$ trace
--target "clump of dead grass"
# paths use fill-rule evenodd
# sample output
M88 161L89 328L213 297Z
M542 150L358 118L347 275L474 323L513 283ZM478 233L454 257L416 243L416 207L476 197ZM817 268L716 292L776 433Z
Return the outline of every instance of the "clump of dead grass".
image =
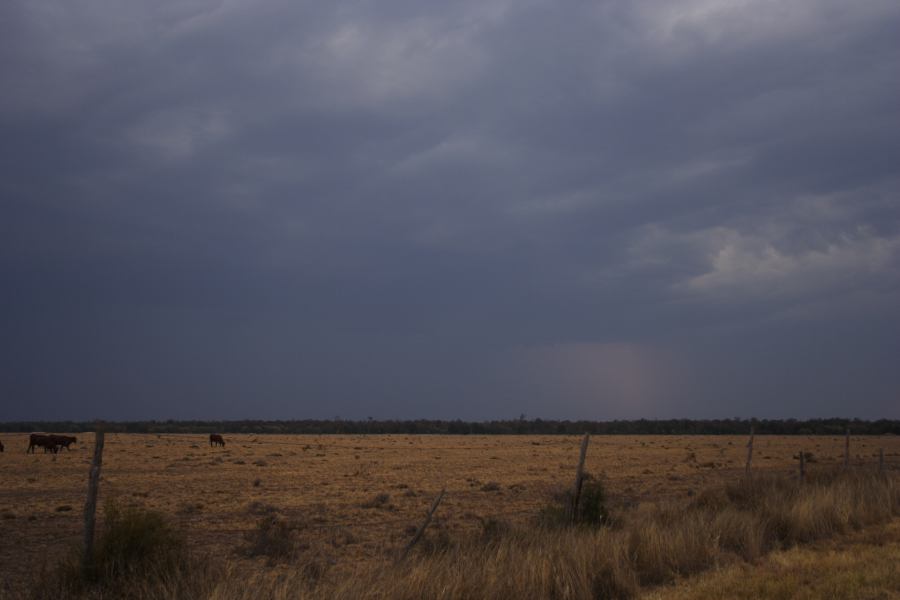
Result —
M379 508L387 508L389 505L390 495L386 493L379 493L368 500L360 504L361 507L366 509Z
M259 519L255 528L246 534L244 546L241 553L249 557L265 556L272 563L292 559L295 553L295 538L296 528L285 520L274 516L267 516Z

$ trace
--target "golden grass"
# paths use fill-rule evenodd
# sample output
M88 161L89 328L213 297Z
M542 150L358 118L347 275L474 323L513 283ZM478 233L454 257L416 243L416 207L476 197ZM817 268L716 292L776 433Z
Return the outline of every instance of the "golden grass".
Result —
M701 500L684 506L654 506L625 513L616 527L599 529L521 530L495 541L467 540L440 553L423 555L410 563L383 570L365 570L350 578L328 581L310 589L298 578L288 585L283 579L277 586L260 581L252 596L223 582L209 597L221 600L242 600L254 597L287 600L297 598L432 598L559 599L626 598L636 596L643 587L680 580L722 565L747 564L741 557L759 558L766 551L853 531L864 525L888 522L900 512L900 488L895 480L864 473L840 473L801 485L782 478L767 478L725 487L723 492L730 504L711 507Z
M206 570L193 576L180 569L170 581L139 579L138 586L128 585L135 598L175 599L168 590L189 591L191 597L213 600L303 600L315 598L358 599L455 599L478 598L507 599L545 599L633 598L648 586L675 582L718 567L734 568L750 557L757 561L763 553L859 530L865 525L881 525L900 515L900 486L894 476L880 476L871 472L851 471L824 475L802 484L780 477L755 478L701 494L696 500L678 505L668 503L625 511L610 527L520 528L492 537L468 536L387 567L362 566L351 573L324 575L302 560L283 571L258 572L249 579L237 571L221 572Z
M740 563L730 565L711 573L684 580L673 586L651 590L643 596L643 600L798 600L831 599L839 600L899 599L900 593L900 521L895 521L892 525L847 538L774 552L764 560L756 564Z
M397 575L390 563L441 487L448 491L423 547L438 548L480 535L483 522L503 522L521 531L546 502L552 490L571 485L580 440L576 437L527 436L226 436L227 448L209 448L205 436L108 435L100 496L160 512L188 534L191 550L221 560L220 571L232 572L236 588L249 578L294 581L284 589L298 589L294 564L305 565L303 577L325 568L332 581L365 580L374 571ZM809 486L790 519L756 509L752 521L745 513L754 496L729 498L722 484L741 480L746 438L727 436L594 436L588 453L587 470L602 477L611 493L613 507L639 505L628 513L647 520L630 529L604 533L578 532L557 533L576 548L625 548L621 555L639 556L637 575L626 577L619 562L601 563L587 549L561 559L542 542L531 543L519 533L502 540L490 561L476 552L467 570L492 569L496 580L505 572L501 557L509 556L507 575L543 555L534 589L543 590L555 580L574 597L606 578L627 590L641 581L666 581L719 561L708 540L687 535L696 524L719 531L718 548L750 561L770 550L769 531L775 531L785 543L802 542L864 525L885 515L856 510L828 512L837 491L817 491L816 473L842 461L843 438L756 436L755 472L794 474L800 447L815 454ZM0 492L0 577L12 595L44 564L53 565L80 539L80 522L92 437L85 435L76 449L56 455L25 455L26 437L5 435ZM268 557L247 558L240 549L261 518L272 514L294 526L298 543L296 563L268 567ZM900 455L900 439L893 437L853 437L853 463L873 465L880 446L891 463ZM709 514L694 509L683 530L658 530L656 503L672 504L676 513L688 502L719 508ZM597 580L567 566L574 562L601 574ZM857 496L845 489L841 506L850 506ZM639 542L643 539L659 539L657 548ZM473 553L452 544L447 552ZM719 493L701 492L713 486Z

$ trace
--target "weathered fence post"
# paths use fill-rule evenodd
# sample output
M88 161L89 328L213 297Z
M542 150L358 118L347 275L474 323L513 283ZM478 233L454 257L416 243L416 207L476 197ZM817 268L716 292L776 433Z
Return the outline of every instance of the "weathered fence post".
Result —
M884 451L883 447L879 449L879 473L884 473Z
M850 445L850 430L849 425L846 430L845 437L844 467L849 467Z
M573 493L572 508L572 519L573 524L577 519L579 502L583 485L584 473L584 466L589 440L589 434L585 433L582 441L577 469Z
M799 463L800 481L803 482L805 478L805 458L804 451L801 449L799 457Z
M98 426L95 436L95 444L93 458L89 473L88 490L84 510L84 549L82 569L85 576L90 576L94 566L94 548L95 518L104 443L104 431Z
M414 545L419 541L430 522L434 513L441 501L445 493L445 489L442 489L439 494L435 499L423 522L418 529L413 537L403 550L400 557L401 561L405 558Z
M752 458L753 452L754 430L754 426L751 426L749 439L747 445L747 455L745 467L745 474L749 476L751 469Z

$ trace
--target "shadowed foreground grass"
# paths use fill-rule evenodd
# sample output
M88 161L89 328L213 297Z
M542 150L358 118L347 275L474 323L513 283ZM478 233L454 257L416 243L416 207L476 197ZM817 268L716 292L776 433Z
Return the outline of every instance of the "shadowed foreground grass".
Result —
M170 554L163 552L157 569L143 559L141 571L120 568L108 579L85 584L64 567L35 586L33 597L136 598L167 600L178 598L200 598L210 600L287 600L319 598L355 599L360 598L469 598L532 599L631 598L652 587L670 584L711 569L721 569L723 595L744 588L739 576L743 565L758 564L767 554L889 522L900 513L900 486L895 478L862 472L817 473L802 484L787 478L756 478L702 492L686 504L650 504L613 514L604 527L562 527L537 524L530 528L492 528L490 535L427 545L404 563L364 569L340 577L309 567L310 557L298 559L287 569L261 571L248 577L225 564L185 556L176 569L164 561Z
M808 600L824 598L851 600L900 598L900 522L896 521L885 528L879 527L848 540L843 536L824 543L795 547L788 550L773 552L757 564L736 563L717 571L691 578L673 586L653 590L644 596L644 600L730 600L783 599Z

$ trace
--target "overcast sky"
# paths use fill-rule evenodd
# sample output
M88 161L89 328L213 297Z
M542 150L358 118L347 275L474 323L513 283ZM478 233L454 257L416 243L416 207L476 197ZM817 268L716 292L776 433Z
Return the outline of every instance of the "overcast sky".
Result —
M900 4L895 0L617 0L593 2L510 0L154 1L3 0L0 17L0 419L267 418L587 418L900 416Z

